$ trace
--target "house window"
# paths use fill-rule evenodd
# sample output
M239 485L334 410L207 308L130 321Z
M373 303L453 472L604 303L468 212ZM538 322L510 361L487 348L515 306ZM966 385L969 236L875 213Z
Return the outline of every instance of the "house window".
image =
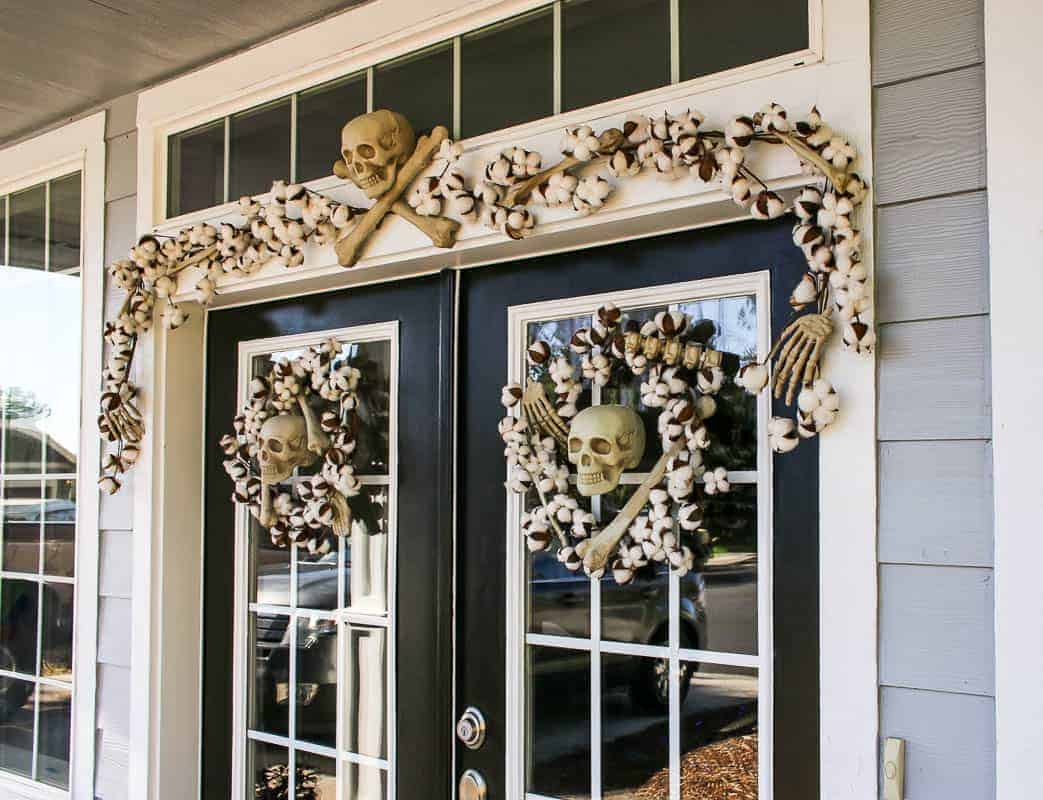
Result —
M0 198L0 339L8 344L0 351L0 513L0 770L64 789L69 786L72 697L78 446L80 439L81 289L81 172L72 173Z
M268 374L275 360L295 358L303 347L335 337L345 345L340 357L363 373L359 394L356 469L362 488L352 500L353 520L350 536L337 538L333 551L311 554L306 548L273 546L269 533L253 518L241 514L239 548L247 553L246 602L237 612L237 626L244 633L238 649L238 695L247 701L235 734L245 755L240 766L242 797L251 799L268 780L281 780L288 797L304 797L309 786L318 797L385 798L393 783L394 635L394 537L397 484L395 466L394 419L397 348L394 325L382 325L355 336L348 330L283 341L246 342L241 346L242 386L255 376ZM314 472L313 468L299 468L286 485Z
M516 669L523 675L519 738L525 753L519 788L524 798L659 797L771 797L770 770L772 703L771 619L767 600L771 591L770 481L764 435L768 403L728 383L716 397L718 410L707 422L714 439L706 460L731 463L731 492L706 498L696 568L682 577L653 562L639 570L631 582L595 581L567 569L550 550L527 556L524 570L525 626ZM647 291L629 306L615 297L627 320L645 321L665 310L680 310L705 330L711 347L737 355L743 364L756 359L765 347L764 297L751 285L747 293L693 296L690 289L662 287L651 300ZM527 306L516 318L526 344L539 340L566 351L576 329L589 327L599 299L584 308L578 299ZM616 490L584 500L601 525L614 518L652 467L658 449L650 446L635 471L623 473ZM601 387L593 384L579 404L617 404L637 409L654 442L658 413L640 404L640 376ZM513 356L524 364L523 352Z
M756 0L744 7L741 24L722 23L720 6L707 0L557 0L542 7L369 67L364 71L168 137L168 185L166 217L176 217L267 190L273 180L309 181L330 175L339 150L340 131L346 121L368 109L389 108L404 114L420 133L442 123L450 128L455 139L472 137L646 91L809 49L810 0Z

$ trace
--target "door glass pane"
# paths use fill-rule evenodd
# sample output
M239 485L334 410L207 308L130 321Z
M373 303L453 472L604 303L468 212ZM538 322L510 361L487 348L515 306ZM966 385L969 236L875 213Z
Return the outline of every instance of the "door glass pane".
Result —
M259 524L254 517L250 516L250 530L249 537L253 565L252 600L258 603L271 606L288 606L290 603L291 549L273 544L269 532Z
M0 711L3 715L3 721L0 725L0 769L32 778L32 759L35 722L36 687L31 682L9 677L0 676Z
M404 115L418 135L440 125L451 128L453 122L452 99L452 47L447 43L379 65L374 69L373 108L392 110Z
M10 211L9 231L10 235L10 248L9 265L18 267L37 269L45 269L45 242L46 190L44 184L9 195Z
M40 676L57 680L71 682L73 673L73 642L72 637L74 614L74 587L70 583L41 583L43 595L42 654Z
M47 480L45 486L46 494L44 516L44 573L51 575L69 577L74 575L75 565L76 483L73 479Z
M553 11L548 7L463 36L461 46L461 91L462 137L468 137L516 125L553 114Z
M700 575L703 581L703 603L700 611L705 624L698 629L705 639L700 638L699 648L723 652L753 654L758 653L757 580L758 555L757 520L757 490L754 484L734 485L730 492L707 498L704 507L704 525L710 536L711 555L702 565Z
M387 795L387 772L379 767L346 761L343 765L345 778L345 785L344 796L345 800L383 800Z
M295 753L297 773L297 797L302 797L308 800L336 800L337 796L337 765L334 759L317 755L298 749Z
M584 651L530 645L527 649L527 764L526 791L539 795L582 800L591 796L590 654Z
M670 792L659 793L651 779L658 774L667 774L669 759L669 660L646 657L602 654L602 797L636 797L667 800Z
M50 224L49 228L50 266L51 271L80 267L81 173L77 173L52 181L50 187Z
M290 619L287 615L262 612L250 616L250 645L251 661L248 667L253 674L249 680L250 698L248 727L252 730L282 735L288 733L289 693L289 650L290 644L289 625Z
M252 800L290 800L290 776L289 757L286 748L258 741L251 740L248 744L247 790L245 797Z
M364 613L382 614L387 611L388 561L389 530L388 526L389 490L384 486L366 486L351 502L354 523L351 534L345 542L344 605L357 612Z
M39 566L40 521L43 515L43 507L41 499L41 485L39 481L9 480L4 484L3 517L3 548L2 569L7 572L37 573Z
M744 15L742 25L726 25L716 24L721 12L721 6L711 0L680 0L680 31L681 79L684 80L752 63L772 57L808 48L808 0L778 0L756 4L754 13Z
M687 692L682 684L681 741L681 795L684 800L702 800L712 797L754 799L758 798L758 682L756 670L730 666L682 662L687 676Z
M290 100L285 99L231 116L230 123L229 164L229 198L234 199L244 195L253 195L269 191L273 181L290 177L290 139L291 135Z
M220 120L168 137L168 183L167 216L171 217L214 206L224 202L225 122Z
M535 553L527 558L528 584L528 629L531 633L586 638L590 636L591 581L582 570L570 571L556 558L557 545L552 550Z
M19 579L3 578L0 582L0 669L32 676L37 675L37 625L39 585L31 581Z
M629 95L668 84L670 80L670 43L669 0L565 0L562 5L562 108L566 111Z
M296 699L296 735L299 740L336 748L337 699L337 623L329 618L297 619L296 669L297 692Z
M348 121L366 111L366 77L362 74L340 80L300 93L297 102L297 181L307 181L333 174L332 166L341 150L341 130Z
M297 561L297 608L323 610L333 610L337 608L338 570L338 551L336 547L326 554L317 553L313 554L302 548L294 548Z
M343 677L344 684L346 734L345 741L346 749L357 754L379 758L385 757L387 734L386 716L387 702L387 677L386 632L382 629L346 625L344 629L346 636L346 673Z
M72 702L72 690L40 684L39 689L39 747L37 771L37 780L52 786L64 789L69 786L70 741Z
M365 475L388 475L389 469L390 400L391 346L388 340L348 344L333 364L335 368L345 361L361 372L358 389L358 405L356 409L356 449L354 460L357 473Z

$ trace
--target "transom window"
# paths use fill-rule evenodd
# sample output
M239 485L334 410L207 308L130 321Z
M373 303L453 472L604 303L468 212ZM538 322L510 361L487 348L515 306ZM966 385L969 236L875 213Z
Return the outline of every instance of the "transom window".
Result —
M69 787L70 744L73 683L73 636L77 510L77 468L80 432L81 298L81 171L0 197L0 340L6 343L0 350L0 516L0 770L64 789Z
M335 550L311 555L306 548L273 546L268 532L240 508L237 513L238 549L249 569L238 577L236 695L247 702L236 704L237 798L274 797L385 798L394 784L394 541L396 496L394 419L397 353L395 325L379 325L358 329L244 343L240 349L240 395L253 376L267 375L275 360L295 358L304 347L335 337L345 345L340 357L361 371L355 468L363 489L351 502L353 521L349 537L337 537ZM288 485L317 468L298 469Z
M528 800L570 800L635 797L663 800L716 800L770 797L769 767L771 742L770 483L763 431L768 412L767 400L750 396L729 382L717 397L717 413L707 422L720 453L707 452L707 461L732 463L731 492L706 498L696 568L681 578L653 561L624 586L569 571L551 550L524 556L524 637L517 650L519 739L524 754L514 780ZM690 286L637 292L629 306L613 295L626 320L648 321L659 311L680 309L711 332L709 346L738 355L744 364L766 349L765 294L752 284L744 291L722 295L693 294ZM556 352L566 350L575 330L591 325L592 313L606 298L534 304L511 313L517 343L543 340ZM645 421L649 443L658 443L657 412L640 404L640 376L593 387L579 405L620 404L635 408ZM660 449L651 444L636 471L624 473L615 491L585 501L601 525L607 525L646 476ZM523 348L514 347L513 379L526 373ZM512 520L524 509L513 497Z
M273 180L308 181L329 176L340 147L340 131L346 121L371 109L389 108L403 113L420 132L445 123L456 139L472 137L619 98L805 50L809 48L809 0L756 0L745 7L740 19L729 20L712 0L558 0L536 9L268 103L169 136L166 217L174 217L268 190Z

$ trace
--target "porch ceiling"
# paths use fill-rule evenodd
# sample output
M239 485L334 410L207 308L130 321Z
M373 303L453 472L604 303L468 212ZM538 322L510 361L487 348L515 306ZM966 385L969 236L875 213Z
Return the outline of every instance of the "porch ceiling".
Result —
M0 43L0 143L6 142L115 98L159 82L368 0L112 0L20 0L4 4Z

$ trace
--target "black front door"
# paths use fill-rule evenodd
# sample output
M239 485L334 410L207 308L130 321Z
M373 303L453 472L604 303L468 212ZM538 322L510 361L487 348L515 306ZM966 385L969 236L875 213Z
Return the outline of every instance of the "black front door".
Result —
M591 316L604 299L613 299L628 319L648 320L659 310L680 309L694 320L712 321L710 345L749 360L767 343L766 317L776 335L789 314L785 289L805 267L782 222L686 232L461 273L459 341L459 442L456 625L456 716L475 706L487 720L487 737L478 750L456 744L456 776L473 769L483 777L490 798L755 798L764 782L775 800L804 800L818 796L818 596L817 449L813 443L774 462L765 452L763 427L770 411L739 391L722 390L711 429L723 445L707 454L734 469L732 491L706 503L707 558L681 580L650 564L624 587L609 577L596 584L560 562L551 550L529 555L515 520L535 498L513 499L503 486L507 472L496 427L505 414L498 397L506 381L532 377L523 352L536 338L549 344L552 356L567 351L572 331L591 325ZM659 455L652 414L640 406L639 379L615 376L581 403L617 403L634 407L651 425L649 449ZM609 520L641 477L640 471L591 505L598 519ZM759 296L741 280L766 271L771 288Z
M211 313L208 320L203 738L201 797L209 799L285 797L291 771L297 784L289 797L424 800L443 795L450 782L451 746L451 445L452 273ZM343 355L362 372L355 463L363 487L351 504L358 526L327 554L274 547L264 529L237 517L217 444L238 412L237 387L254 374L264 374L279 355L288 357L325 337L331 331L344 345Z

